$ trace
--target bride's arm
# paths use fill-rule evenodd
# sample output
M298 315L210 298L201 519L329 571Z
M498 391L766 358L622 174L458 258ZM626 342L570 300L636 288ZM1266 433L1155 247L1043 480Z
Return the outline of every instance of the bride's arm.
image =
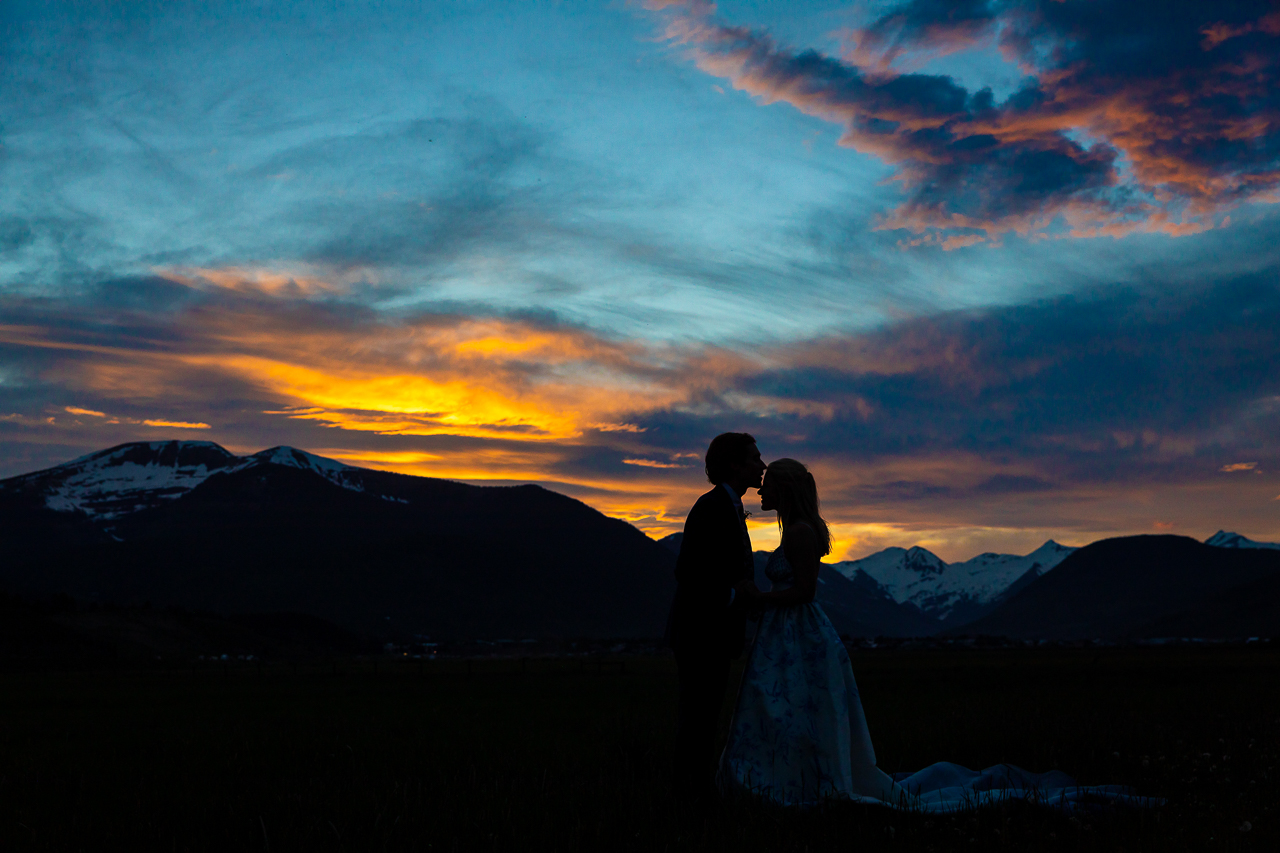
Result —
M816 533L808 523L798 522L786 531L782 546L794 573L794 582L790 589L761 593L758 600L765 606L782 607L810 603L815 598L819 568L819 553Z

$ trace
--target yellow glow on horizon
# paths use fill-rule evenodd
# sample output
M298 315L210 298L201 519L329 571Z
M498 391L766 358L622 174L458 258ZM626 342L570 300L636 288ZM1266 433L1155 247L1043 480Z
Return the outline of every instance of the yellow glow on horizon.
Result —
M478 448L463 452L453 452L446 456L422 451L400 451L358 450L335 448L329 449L321 448L315 453L353 465L419 476L469 481L484 480L506 480L527 481L548 479L547 470L550 461L545 454L491 448Z
M337 427L388 434L436 435L444 434L546 441L580 436L577 411L554 408L536 399L525 399L460 379L438 381L416 374L309 368L281 361L252 357L236 357L222 362L298 403L301 407L288 416L322 421Z
M387 470L396 471L398 467L419 465L423 463L439 461L444 458L437 454L415 451L371 451L328 449L316 450L317 455L345 462L368 462L383 466Z

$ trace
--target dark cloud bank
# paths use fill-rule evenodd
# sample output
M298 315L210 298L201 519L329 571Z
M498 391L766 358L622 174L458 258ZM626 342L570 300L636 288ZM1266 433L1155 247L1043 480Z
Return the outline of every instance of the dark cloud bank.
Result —
M1247 459L1267 469L1280 461L1280 290L1274 273L1237 279L1193 292L1169 293L1155 288L1116 287L1033 304L973 312L958 312L903 322L870 334L829 338L800 345L781 356L790 365L739 378L734 390L826 407L825 416L754 419L751 428L768 436L772 446L839 459L852 467L886 458L973 455L999 466L1023 464L1036 473L1023 476L993 475L968 488L986 492L1042 491L1082 483L1189 482L1217 474L1222 466ZM654 427L654 436L675 433L682 441L708 429L703 419L670 415L641 421ZM896 497L963 495L967 488L923 481L886 484Z

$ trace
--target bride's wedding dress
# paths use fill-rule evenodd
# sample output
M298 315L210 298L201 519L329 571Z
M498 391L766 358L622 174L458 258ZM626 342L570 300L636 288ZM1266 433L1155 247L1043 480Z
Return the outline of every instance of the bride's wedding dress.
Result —
M1015 796L1068 807L1084 802L1121 801L1146 806L1154 801L1135 796L1124 786L1080 786L1058 770L1038 775L1007 764L976 771L943 761L915 773L887 774L879 769L847 651L831 623L816 601L807 604L767 609L762 616L745 670L719 772L721 788L749 792L782 805L814 805L824 800L841 799L930 811L950 811ZM764 572L776 589L787 589L794 581L793 571L781 546L772 553Z

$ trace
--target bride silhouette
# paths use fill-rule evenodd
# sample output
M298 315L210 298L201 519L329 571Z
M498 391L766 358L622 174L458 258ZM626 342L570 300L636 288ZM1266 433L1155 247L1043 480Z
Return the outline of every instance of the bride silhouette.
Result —
M849 657L842 640L815 599L820 558L830 552L830 532L821 516L815 479L802 463L784 458L769 464L759 491L762 511L777 510L782 542L769 558L765 571L773 589L763 593L750 583L744 588L761 615L741 684L727 742L719 766L718 781L723 791L746 791L782 805L805 806L836 798L930 811L950 811L1012 796L1068 807L1087 802L1105 801L1149 805L1157 801L1134 796L1126 786L1080 786L1059 770L1036 775L1011 765L998 765L979 772L943 761L915 773L886 774L878 766Z

